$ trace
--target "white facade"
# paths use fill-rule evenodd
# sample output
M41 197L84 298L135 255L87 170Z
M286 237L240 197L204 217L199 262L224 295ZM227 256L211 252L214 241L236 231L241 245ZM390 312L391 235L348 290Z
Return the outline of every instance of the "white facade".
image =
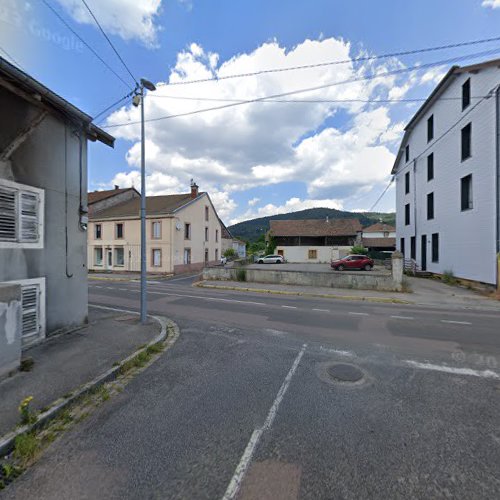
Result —
M445 77L445 83L421 110L421 116L412 122L407 129L393 171L396 177L396 217L397 249L404 252L406 258L415 258L419 268L441 274L449 270L457 277L491 284L495 284L497 279L496 259L498 235L498 129L499 125L497 89L500 83L499 60L493 65L476 66L456 69ZM462 178L472 174L472 207L462 210ZM471 123L471 155L462 160L462 129ZM462 109L462 86L470 78L470 104ZM433 219L428 214L428 193L433 193ZM433 178L428 178L428 157L433 153ZM428 141L428 118L433 116L433 138ZM406 220L406 205L409 205L409 221ZM407 193L406 179L407 173L409 177L409 189ZM404 154L409 146L409 158ZM490 98L480 98L491 93ZM433 237L435 250L433 255Z
M333 247L325 246L284 246L278 245L276 248L275 253L283 256L286 262L295 263L304 263L308 262L313 263L328 263L332 260L338 259L350 253L351 246L337 246Z
M370 238L395 238L396 236L396 232L394 231L372 231L366 232L368 231L363 231L363 237Z

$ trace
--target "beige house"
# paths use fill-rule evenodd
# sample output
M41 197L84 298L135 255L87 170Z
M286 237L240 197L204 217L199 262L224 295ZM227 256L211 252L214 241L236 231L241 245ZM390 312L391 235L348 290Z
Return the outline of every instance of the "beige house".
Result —
M174 274L202 269L205 264L218 262L222 253L222 234L221 223L208 194L204 192L199 193L197 184L192 183L191 193L172 195L147 197L146 206L147 272ZM140 197L136 196L128 200L107 207L92 214L89 221L88 244L88 269L94 271L140 271Z

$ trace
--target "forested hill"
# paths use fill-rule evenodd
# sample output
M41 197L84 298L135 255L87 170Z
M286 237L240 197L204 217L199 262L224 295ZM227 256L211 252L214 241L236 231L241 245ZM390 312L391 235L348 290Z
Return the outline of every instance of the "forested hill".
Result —
M256 241L260 235L265 234L269 229L269 224L270 220L290 220L313 219L324 219L328 216L330 220L346 218L355 218L359 219L360 223L365 227L380 221L384 222L390 225L395 225L395 213L375 213L364 212L360 213L343 211L327 208L313 208L300 211L248 220L228 227L233 236L251 242Z

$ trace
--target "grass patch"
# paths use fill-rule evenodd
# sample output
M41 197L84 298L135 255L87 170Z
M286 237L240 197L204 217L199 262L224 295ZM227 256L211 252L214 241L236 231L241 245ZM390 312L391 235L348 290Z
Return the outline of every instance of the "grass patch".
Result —
M243 268L239 268L236 272L236 277L237 281L242 282L246 282L247 275L246 271L247 270Z
M34 362L33 358L29 357L22 359L20 365L20 371L25 372L29 372L33 369L34 363Z
M35 457L40 448L40 444L34 432L21 434L15 438L15 445L13 454L16 459L22 464L26 464Z
M455 277L453 271L449 270L445 270L443 273L442 278L443 282L450 285L454 285L458 284L458 280Z
M156 343L151 345L147 347L147 352L150 354L157 354L161 353L164 349L164 346L162 342L158 342Z

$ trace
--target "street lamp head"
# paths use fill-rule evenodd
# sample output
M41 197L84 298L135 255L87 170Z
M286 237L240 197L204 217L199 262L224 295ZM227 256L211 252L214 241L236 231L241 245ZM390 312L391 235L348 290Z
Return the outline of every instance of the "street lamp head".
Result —
M140 78L142 79L140 81L142 86L151 91L155 91L156 89L155 85L151 82L145 79Z

